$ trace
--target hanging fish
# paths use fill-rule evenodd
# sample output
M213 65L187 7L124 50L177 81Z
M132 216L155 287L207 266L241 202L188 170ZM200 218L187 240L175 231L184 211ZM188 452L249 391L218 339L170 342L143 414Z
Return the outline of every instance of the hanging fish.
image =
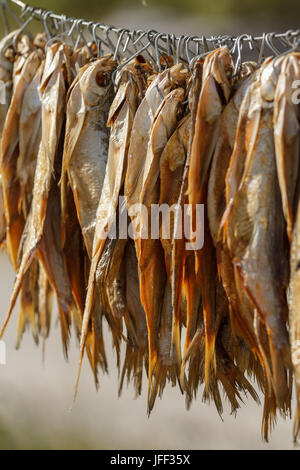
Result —
M59 166L59 154L58 150L63 126L64 114L64 104L66 93L67 80L70 79L68 65L70 49L61 44L57 43L47 49L45 64L40 86L40 93L42 105L42 138L37 160L31 208L25 225L20 248L20 261L8 315L1 332L3 334L21 288L24 276L31 264L39 248L43 235L50 189L53 179L55 164ZM60 306L60 313L65 312L61 315L62 327L62 333L65 340L68 336L66 329L69 325L70 295L66 290L65 297ZM3 143L2 149L6 148ZM57 299L60 300L60 294ZM12 253L15 255L16 250Z
M2 137L3 128L7 112L10 104L12 92L12 78L14 58L13 42L17 31L13 31L3 38L0 42L0 87L1 91L0 108L0 132Z
M287 307L285 293L287 268L286 261L287 242L285 238L285 224L281 204L280 190L277 178L274 143L272 125L275 89L278 77L278 70L271 60L267 60L260 70L259 78L249 87L250 101L244 143L245 150L240 156L246 158L240 163L243 167L242 176L235 194L230 200L230 210L226 210L226 216L225 237L233 262L245 291L266 327L269 341L270 354L272 366L272 382L278 405L284 410L289 409L289 396L286 372L290 362L290 353L285 322L287 313ZM274 254L281 253L281 257ZM259 182L263 179L263 185Z
M28 58L25 63L17 85L16 85L8 112L6 117L1 144L1 163L2 181L5 209L5 214L7 225L7 247L10 258L15 270L18 266L17 259L20 242L25 222L24 215L20 212L19 207L21 192L20 184L17 173L17 164L20 153L20 116L25 93L33 79L41 63L41 59L35 50Z
M295 443L299 436L300 409L299 344L300 336L299 331L299 295L300 291L299 280L299 224L300 218L299 211L300 207L299 202L300 191L299 180L300 132L300 119L299 106L292 100L294 91L293 82L300 79L300 53L293 53L286 55L282 62L280 74L277 83L274 100L274 113L273 120L277 170L284 215L286 220L288 237L291 244L290 257L290 277L288 301L289 309L289 335L291 351L291 358L294 372L297 403L296 412L294 420L294 437Z
M129 340L126 349L126 353L120 381L119 393L121 393L125 376L126 374L128 382L132 376L137 396L141 394L142 387L143 367L147 370L148 358L148 341L147 326L145 312L142 305L139 292L139 288L138 265L135 250L134 243L131 239L126 245L125 257L126 263L125 273L126 279L126 305L134 327L134 334L129 330Z
M81 76L73 85L69 92L67 107L67 118L63 162L63 180L62 195L65 190L66 184L66 171L69 183L72 189L78 217L87 251L91 258L92 252L96 215L104 179L108 153L109 133L106 124L109 110L113 97L113 86L111 80L111 75L116 65L115 61L109 55L93 62L82 72Z
M154 405L155 394L150 397L152 374L159 374L159 370L154 371L160 367L158 353L158 338L159 324L163 306L164 288L166 281L166 271L160 239L152 239L152 228L151 214L153 205L159 203L159 172L161 155L170 137L175 130L182 115L182 106L185 96L185 90L179 87L169 93L156 112L150 130L150 135L143 173L143 178L139 202L143 207L143 212L135 217L134 223L138 226L141 234L146 234L146 238L137 238L135 242L139 269L140 291L141 299L147 318L149 347L149 413ZM170 306L171 304L171 290L170 292Z
M23 213L24 218L26 221L31 205L37 157L39 150L42 135L41 130L42 126L41 121L41 102L39 92L39 86L44 68L44 61L42 61L34 77L25 92L21 109L19 121L19 153L17 161L16 176L20 186L20 194L18 203L19 211Z
M274 100L274 115L273 120L277 170L284 213L287 225L287 232L290 242L292 239L294 206L294 198L297 181L299 164L298 160L299 150L299 122L298 109L292 101L292 97L295 90L293 86L296 80L300 80L300 54L293 53L286 56L286 58L282 61L281 70L278 80Z
M194 212L197 204L205 204L207 200L207 191L210 165L218 136L222 111L229 99L231 92L232 61L227 47L223 47L210 53L205 59L203 67L202 87L199 99L195 123L195 129L191 145L191 159L188 177L188 189L189 203L192 209L191 227L194 234L197 229ZM204 206L204 245L202 249L195 251L195 264L196 282L201 289L205 331L206 346L205 353L205 381L208 388L210 379L210 365L216 362L214 347L216 335L216 308L215 299L216 277L216 264L215 251L208 228L207 211Z
M186 290L187 318L187 328L189 333L191 329L190 325L198 323L198 307L196 306L197 300L200 302L199 295L199 290L195 281L194 268L190 270L184 268L195 264L193 251L186 252L186 237L183 230L185 221L183 216L185 204L188 204L187 195L187 189L188 175L190 163L190 149L195 127L197 106L202 85L202 79L203 59L199 59L196 63L194 68L189 96L189 103L191 111L191 126L188 145L187 154L184 166L183 175L178 198L175 209L174 226L171 261L171 288L173 313L172 328L172 343L175 347L178 364L181 364L181 341L180 337L181 317L181 308L184 289L184 279L189 288Z

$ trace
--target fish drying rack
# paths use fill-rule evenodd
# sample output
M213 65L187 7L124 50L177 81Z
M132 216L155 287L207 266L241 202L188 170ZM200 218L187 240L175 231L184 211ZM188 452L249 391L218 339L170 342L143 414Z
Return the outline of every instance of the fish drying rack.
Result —
M171 34L161 33L154 30L132 30L106 25L102 23L67 17L42 8L32 7L19 0L0 0L0 6L5 28L9 32L9 24L6 12L10 13L24 30L33 19L39 20L44 26L45 31L49 39L64 36L65 40L70 39L74 40L74 34L78 36L75 42L88 42L88 37L96 42L99 51L111 52L123 65L136 56L142 53L146 53L160 71L167 62L166 55L174 57L175 61L183 61L192 66L197 58L206 54L217 47L228 46L236 65L236 69L241 65L243 57L252 58L260 63L266 57L270 55L279 55L291 49L298 49L300 45L300 30L289 30L283 33L270 32L257 36L246 34L235 36L224 35L207 37L186 35L178 36ZM10 3L17 5L21 10L18 15L10 5Z

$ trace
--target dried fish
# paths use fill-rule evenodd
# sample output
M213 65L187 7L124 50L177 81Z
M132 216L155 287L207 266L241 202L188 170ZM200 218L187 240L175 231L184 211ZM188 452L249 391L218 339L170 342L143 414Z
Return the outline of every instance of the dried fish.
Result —
M37 159L31 208L26 223L20 248L20 262L15 283L9 311L1 332L2 336L13 309L23 281L24 276L32 262L41 242L43 235L50 189L53 178L53 173L63 125L64 113L64 104L66 92L66 80L68 76L68 65L70 54L70 49L59 42L48 48L40 88L42 107L42 139ZM62 301L61 310L66 316L61 315L63 339L68 337L68 317L70 304L68 290L65 294L66 298ZM14 257L18 248L15 243L12 250ZM5 147L2 141L2 152ZM13 234L15 241L15 230ZM60 300L60 294L57 299ZM66 344L64 346L66 352Z
M299 112L297 107L293 102L293 95L294 91L293 84L300 79L300 54L293 53L286 56L282 62L280 75L278 79L274 100L274 114L273 121L277 169L284 214L287 225L287 234L291 242L293 228L294 198L297 182L299 163L298 159L299 151Z
M113 97L113 87L110 78L116 64L109 55L90 64L83 72L81 76L72 87L69 93L67 107L67 118L64 149L63 166L63 180L65 177L64 173L67 172L69 183L72 189L78 217L81 226L86 248L91 258L92 252L96 213L103 185L108 152L109 134L106 125L109 110ZM66 180L63 184L62 192L65 191Z
M27 59L22 70L18 83L15 88L4 126L1 144L1 163L2 181L5 209L5 214L7 226L7 248L13 265L16 271L18 265L17 260L18 252L25 221L23 215L19 210L19 206L21 194L20 183L17 176L17 163L20 152L20 138L19 133L20 121L20 117L24 95L35 75L41 63L41 60L38 53L34 51Z
M278 71L271 60L265 62L260 71L259 80L255 81L249 88L250 103L244 144L245 152L239 156L244 159L242 177L236 192L232 200L226 219L226 240L235 267L247 294L258 314L266 326L268 336L272 366L272 382L278 405L284 410L289 407L289 397L286 370L289 366L290 356L288 337L285 322L287 308L285 294L287 279L285 224L280 202L280 193L276 168L274 143L272 130L273 106ZM275 253L282 253L279 257Z
M2 136L3 128L7 112L10 104L12 92L12 78L14 57L13 44L14 38L18 31L13 31L3 38L0 43L0 88L1 92L0 109L0 132Z

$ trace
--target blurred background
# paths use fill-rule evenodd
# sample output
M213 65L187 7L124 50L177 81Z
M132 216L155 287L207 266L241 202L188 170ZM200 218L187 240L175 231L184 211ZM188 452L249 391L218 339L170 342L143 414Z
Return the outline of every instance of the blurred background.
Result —
M146 394L134 401L134 390L130 386L118 400L117 391L117 373L112 351L110 375L101 377L100 391L95 392L92 375L86 360L84 365L77 402L70 413L78 360L78 348L72 342L68 364L63 358L59 328L53 328L46 349L46 358L43 365L42 348L34 345L30 334L25 335L19 352L14 349L17 309L16 309L5 335L7 351L7 366L0 366L0 449L240 449L292 449L292 422L280 418L268 445L261 442L260 429L262 410L249 399L234 418L225 406L224 421L220 419L214 407L202 404L200 396L190 410L186 412L184 400L177 389L166 388L163 399L158 401L150 418L146 414ZM31 5L50 9L62 13L135 29L142 28L168 32L204 35L217 34L258 33L270 31L282 31L299 27L300 2L292 0L223 0L219 1L191 0L129 0L125 1L111 0L28 0ZM1 325L7 311L14 278L14 273L5 254L0 254L0 319ZM106 342L109 351L109 338Z

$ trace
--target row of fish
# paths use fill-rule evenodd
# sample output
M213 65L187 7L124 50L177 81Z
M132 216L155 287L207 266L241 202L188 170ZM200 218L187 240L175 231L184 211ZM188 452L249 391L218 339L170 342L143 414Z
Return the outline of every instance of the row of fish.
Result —
M300 54L293 51L279 57L266 59L261 65L246 61L236 74L228 48L221 47L196 60L192 71L180 62L159 73L143 56L137 56L120 68L111 54L98 58L95 45L79 45L76 50L61 41L47 43L42 33L33 40L14 31L0 42L0 74L2 97L0 107L1 159L0 239L17 273L9 310L1 332L2 336L18 298L20 302L17 336L18 347L27 324L31 326L35 341L46 340L50 329L54 293L57 300L64 352L67 357L71 325L80 341L80 369L86 352L97 386L99 369L108 370L103 331L104 319L111 333L120 376L119 394L126 380L133 383L137 395L141 394L144 370L148 377L148 413L168 382L181 389L188 408L202 386L203 401L214 402L219 414L223 412L222 391L235 413L246 395L259 402L252 380L264 394L262 436L266 439L278 413L290 416L293 378L299 402L296 410L294 436L296 440L300 430L300 277L300 187L299 168L300 108L293 98L293 83L300 78ZM151 207L158 204L176 208L170 215L170 234L166 238L162 221L158 238L107 236L114 223L114 216L124 212L121 195L132 223L142 232L147 227L151 229ZM186 203L191 206L190 229L195 232L197 204L204 204L204 246L200 249L187 250L186 237L176 237ZM142 204L148 215L132 213L136 204Z

